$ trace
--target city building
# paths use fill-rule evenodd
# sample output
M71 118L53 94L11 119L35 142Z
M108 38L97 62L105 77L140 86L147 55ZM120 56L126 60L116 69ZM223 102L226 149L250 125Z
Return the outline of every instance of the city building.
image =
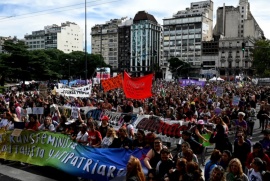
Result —
M118 26L122 24L122 23L126 18L125 16L124 18L118 19L113 19L109 21L108 21L104 24L98 24L92 27L91 30L91 52L94 54L100 54L104 58L104 62L112 67L112 72L114 72L118 71L118 63L119 65L118 58Z
M49 49L58 49L64 52L65 53L70 53L74 51L83 51L83 34L82 30L77 24L70 22L64 22L66 23L61 23L61 27L55 24L47 26L44 27L44 30L33 31L32 34L27 34L24 36L26 45L28 45L28 50Z
M210 0L206 0L208 1L192 2L189 8L185 8L187 9L179 11L170 18L163 18L163 27L164 31L163 34L163 48L164 52L163 59L163 64L165 68L167 65L166 75L170 74L168 67L169 67L168 60L171 58L175 57L190 64L193 70L197 70L193 73L199 76L200 70L202 63L202 41L211 41L213 38L213 2Z
M257 23L250 10L250 5L248 0L239 0L239 3L237 7L229 6L225 6L225 4L217 9L216 25L214 29L214 36L219 36L219 52L218 59L216 63L216 68L222 78L229 80L233 80L237 76L248 76L253 74L252 65L252 61L251 50L254 45L254 42L256 39L264 37L264 33ZM242 50L242 46L245 46L244 51Z
M131 19L124 21L120 26L119 24L118 33L118 68L119 72L123 72L124 70L128 72L130 72L130 61L131 49L130 51L131 43L131 26L133 23L133 19Z
M216 65L217 59L218 61L219 45L219 41L214 39L215 40L209 41L203 41L202 44L202 56L201 73L201 77L208 79L209 79L215 76L219 76L217 70Z
M160 62L160 51L161 31L161 27L156 20L154 16L150 14L145 11L138 11L134 17L133 22L131 26L131 46L130 73L134 76L139 76L143 75L159 70Z

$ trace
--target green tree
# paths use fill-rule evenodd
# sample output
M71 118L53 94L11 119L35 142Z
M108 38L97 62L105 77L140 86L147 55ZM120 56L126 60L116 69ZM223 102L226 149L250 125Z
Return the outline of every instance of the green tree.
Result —
M186 63L186 62L175 57L168 60L169 64L170 62L169 69L177 79L178 75L183 75L188 76L189 70L191 68L190 64Z
M255 41L254 48L252 51L253 60L253 64L252 66L255 71L255 75L256 74L261 77L270 77L270 71L269 73L270 63L270 40L266 39L260 39Z

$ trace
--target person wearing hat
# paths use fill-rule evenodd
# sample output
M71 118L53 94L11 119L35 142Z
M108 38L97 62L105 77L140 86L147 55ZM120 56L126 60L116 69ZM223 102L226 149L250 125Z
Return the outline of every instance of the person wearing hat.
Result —
M101 134L102 138L106 137L109 126L108 120L109 122L109 117L106 115L104 115L101 119L101 124L98 129L98 130Z
M263 139L259 141L262 145L263 147L264 152L269 156L270 156L270 129L267 129L263 131L264 137Z
M208 142L209 141L202 136L203 134L212 133L212 132L204 127L205 123L204 120L198 120L198 121L194 130L194 134L192 135L194 135L194 139L198 142L200 141L200 139L204 141L204 142Z
M247 122L244 120L245 114L244 112L238 112L238 118L234 123L237 128L237 132L239 130L243 130L245 134L247 130Z

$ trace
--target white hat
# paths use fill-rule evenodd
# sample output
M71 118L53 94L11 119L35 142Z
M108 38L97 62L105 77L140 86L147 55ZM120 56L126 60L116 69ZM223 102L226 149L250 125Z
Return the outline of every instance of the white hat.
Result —
M238 116L240 115L245 116L245 113L244 112L240 112L239 111Z

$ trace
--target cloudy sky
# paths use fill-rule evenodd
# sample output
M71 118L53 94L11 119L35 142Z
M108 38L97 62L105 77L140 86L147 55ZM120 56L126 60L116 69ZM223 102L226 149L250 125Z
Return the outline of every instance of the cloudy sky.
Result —
M44 29L44 26L55 24L59 25L63 22L69 21L77 23L84 31L85 25L85 8L84 10L85 0L4 0L0 0L0 36L16 36L21 39L28 33L29 35L33 31ZM138 11L144 10L153 15L162 26L162 19L171 17L178 11L190 7L190 2L196 2L196 0L118 0L87 0L87 33L88 49L90 49L90 28L96 24L102 24L111 19L121 18L124 17L133 18ZM270 6L270 0L249 0L250 4L250 8L252 13L259 25L263 30L266 38L270 39L270 13L268 9ZM214 4L214 24L217 8L223 6L223 4L236 7L240 0L213 0Z

